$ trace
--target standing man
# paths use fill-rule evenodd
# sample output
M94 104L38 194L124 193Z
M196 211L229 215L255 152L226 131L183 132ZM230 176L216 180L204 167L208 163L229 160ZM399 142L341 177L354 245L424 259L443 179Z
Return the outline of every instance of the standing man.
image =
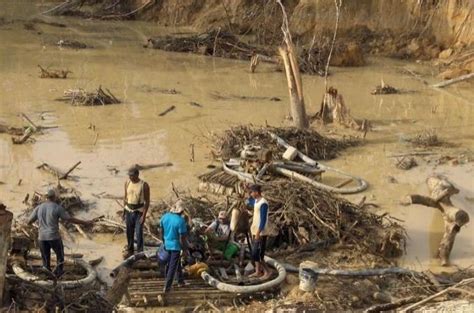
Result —
M184 209L182 205L182 201L178 200L176 204L170 209L170 211L164 214L160 221L160 225L162 229L162 233L164 248L169 254L169 256L166 268L166 279L164 289L165 294L170 291L176 273L177 271L178 286L185 286L180 259L181 255L181 251L186 249L186 244L187 226L183 216Z
M129 180L125 181L124 200L124 211L126 227L127 243L127 250L124 257L127 258L134 254L134 238L137 242L137 252L143 251L143 227L146 217L150 202L150 191L148 183L145 182L139 178L139 172L138 168L134 166L129 169L128 172Z
M270 277L271 273L264 260L267 236L269 233L268 221L269 207L267 200L261 196L261 185L252 185L250 188L250 195L253 200L250 204L253 204L253 214L251 227L250 229L253 239L252 259L255 263L255 272L248 277L262 277L262 279L266 279Z
M74 218L69 215L63 207L55 202L56 196L55 191L51 189L46 193L47 200L35 208L28 221L28 225L38 221L39 228L39 245L43 263L43 267L50 271L51 271L50 263L51 253L51 249L56 253L57 265L53 273L59 278L63 273L64 257L64 248L62 240L59 233L59 219L72 223L86 225L91 225L93 221L86 221Z

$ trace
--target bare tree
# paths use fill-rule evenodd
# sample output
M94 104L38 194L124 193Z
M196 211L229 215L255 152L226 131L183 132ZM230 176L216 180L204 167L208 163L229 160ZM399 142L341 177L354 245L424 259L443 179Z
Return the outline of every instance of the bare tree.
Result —
M328 82L327 80L330 62L334 48L338 30L340 17L340 12L342 5L342 0L334 0L335 7L336 11L336 18L335 27L332 40L330 49L325 69L325 91L328 92Z
M282 30L284 37L285 46L279 48L279 52L282 58L284 65L287 78L290 100L290 110L294 126L299 129L304 129L310 127L306 113L303 94L303 87L297 58L289 29L288 18L284 7L280 0L275 1L281 6L283 17Z

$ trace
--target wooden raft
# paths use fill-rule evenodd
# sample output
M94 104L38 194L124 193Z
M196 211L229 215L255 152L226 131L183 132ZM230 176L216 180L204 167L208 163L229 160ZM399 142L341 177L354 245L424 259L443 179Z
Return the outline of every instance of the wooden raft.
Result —
M252 298L270 298L273 294L266 293L252 294L240 294L221 291L209 285L200 278L193 278L185 277L185 281L189 284L182 287L177 287L175 279L172 289L169 293L165 294L163 292L165 282L163 277L160 277L156 261L144 260L146 261L138 261L133 265L128 286L128 297L129 306L138 307L160 307L164 306L168 307L175 306L186 309L193 309L199 306L207 303L211 303L216 306L229 306L238 305ZM228 282L232 280L231 276Z

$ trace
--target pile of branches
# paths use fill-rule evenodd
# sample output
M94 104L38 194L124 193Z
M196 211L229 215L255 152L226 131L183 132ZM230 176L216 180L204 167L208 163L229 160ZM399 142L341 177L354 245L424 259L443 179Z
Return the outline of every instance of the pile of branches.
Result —
M264 195L270 204L271 220L279 231L277 241L285 242L289 245L301 245L316 241L323 242L337 242L355 247L361 251L385 257L399 257L405 252L406 240L406 233L403 227L387 215L379 215L372 213L365 208L363 204L357 205L315 187L301 182L282 180L277 180L263 186Z
M416 146L426 147L430 147L441 146L443 143L439 138L437 134L434 130L425 130L421 132L408 139L407 140L407 141Z
M66 79L69 73L71 73L71 71L67 70L60 70L46 69L38 65L39 68L41 72L40 74L40 78L47 78L62 79Z
M271 55L272 53L264 49L249 45L241 41L234 35L219 29L197 35L182 37L174 37L168 36L155 38L151 38L147 41L153 48L168 51L193 53L212 56L243 60L250 60L254 54Z
M211 152L216 159L227 159L238 156L243 147L250 144L272 150L276 152L284 152L284 148L280 146L272 139L268 133L269 131L274 133L291 145L314 160L327 160L335 158L341 150L359 144L359 141L352 138L340 140L324 137L314 130L310 129L303 130L299 130L295 128L281 128L271 127L259 128L251 126L242 126L233 127L222 134L212 136L212 143ZM272 154L276 157L276 153Z
M97 284L92 287L90 286L73 290L64 290L59 287L42 287L30 282L25 281L19 278L15 275L9 274L7 277L7 288L11 297L14 301L9 308L38 312L45 312L50 310L54 311L69 312L113 312L114 306L109 302L99 293Z
M156 222L161 218L163 214L167 212L174 203L179 199L183 202L183 206L185 209L185 215L191 218L198 218L207 223L215 220L220 210L227 210L230 204L225 201L216 203L204 196L196 197L189 194L176 192L176 194L168 201L162 201L152 207L151 212L152 219Z
M73 105L78 106L95 106L102 105L117 104L122 102L118 99L117 99L106 87L104 91L100 85L99 88L94 92L88 92L82 89L72 89L64 91L64 96L55 100L69 102Z

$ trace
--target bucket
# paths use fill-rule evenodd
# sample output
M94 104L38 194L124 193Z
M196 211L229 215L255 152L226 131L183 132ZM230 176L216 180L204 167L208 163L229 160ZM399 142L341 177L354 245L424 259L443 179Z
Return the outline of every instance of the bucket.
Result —
M316 286L316 282L318 278L318 274L310 269L306 268L301 268L299 271L299 278L300 280L299 289L306 292L312 292L314 291Z
M226 260L230 260L237 254L239 250L239 246L233 243L229 243L226 248L224 252L224 257Z

